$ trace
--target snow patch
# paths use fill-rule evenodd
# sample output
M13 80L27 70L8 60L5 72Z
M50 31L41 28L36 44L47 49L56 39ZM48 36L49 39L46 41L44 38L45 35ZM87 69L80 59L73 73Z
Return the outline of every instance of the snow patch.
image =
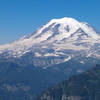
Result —
M68 58L64 59L64 62L66 62L70 60L71 59L70 55Z

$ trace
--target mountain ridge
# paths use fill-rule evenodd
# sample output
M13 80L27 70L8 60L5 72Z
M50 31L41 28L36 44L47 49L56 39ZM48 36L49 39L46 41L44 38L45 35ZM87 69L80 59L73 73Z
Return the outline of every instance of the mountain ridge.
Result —
M48 89L41 94L41 96L40 96L35 100L99 100L100 96L100 85L99 87L100 79L100 65L94 65L96 66L91 69L85 72L78 75L74 75L67 80L64 81Z

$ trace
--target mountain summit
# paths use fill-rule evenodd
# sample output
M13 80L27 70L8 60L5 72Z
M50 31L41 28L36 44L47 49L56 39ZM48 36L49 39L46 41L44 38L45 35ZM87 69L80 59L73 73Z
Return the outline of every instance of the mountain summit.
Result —
M50 20L47 24L40 28L35 32L24 36L18 40L10 44L2 45L0 47L0 55L4 57L5 58L14 57L12 58L17 58L17 59L31 52L33 54L32 58L35 60L32 63L36 65L36 66L40 66L42 62L43 64L43 66L51 65L53 64L57 64L63 62L69 61L71 59L80 55L87 57L94 57L92 58L98 57L100 56L99 51L100 45L99 47L100 41L100 36L95 30L95 29L86 23L82 22L78 22L78 21L72 18L64 17L65 18L58 19L54 19ZM39 60L40 65L39 65L35 63ZM45 63L43 59L46 59L46 61ZM47 58L49 58L49 62L47 59ZM43 60L40 60L41 59Z
M35 41L37 44L37 42L39 43L44 41L45 40L52 41L59 40L57 41L61 40L65 38L69 38L73 33L77 32L78 29L80 29L84 31L86 34L87 32L87 35L94 39L100 39L100 36L98 35L97 34L93 27L90 26L86 23L81 23L76 20L72 18L70 18L64 17L66 18L57 19L53 19L50 21L45 25L37 31L35 35L33 33L30 37L26 36L26 37L30 38L34 38L38 40L39 41ZM55 39L52 39L53 38Z

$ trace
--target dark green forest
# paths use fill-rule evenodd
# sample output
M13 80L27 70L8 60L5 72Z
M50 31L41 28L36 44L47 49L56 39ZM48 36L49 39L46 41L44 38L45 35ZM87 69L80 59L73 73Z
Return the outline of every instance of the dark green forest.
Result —
M40 97L37 98L37 100L100 100L100 65L96 65L95 67L91 69L86 72L82 73L83 74L73 76L67 80L60 83L53 87L48 89L44 92L43 93Z

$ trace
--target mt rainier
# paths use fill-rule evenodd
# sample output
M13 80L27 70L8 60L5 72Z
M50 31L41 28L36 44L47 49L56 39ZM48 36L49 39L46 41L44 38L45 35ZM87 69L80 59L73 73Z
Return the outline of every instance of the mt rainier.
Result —
M61 81L69 78L70 76L81 73L87 70L92 67L96 64L100 64L100 36L95 29L86 23L80 22L72 18L70 18L64 17L66 18L57 19L53 19L36 31L34 33L26 35L17 40L12 43L3 45L0 45L0 99L5 100L32 100L37 100L34 98L46 89L56 84Z
M44 68L48 66L52 66L52 65L61 63L66 62L73 59L79 59L80 63L84 64L87 63L86 59L89 58L95 59L96 57L96 61L94 59L93 61L94 63L100 59L100 36L94 28L92 27L87 23L83 22L79 22L76 20L72 18L68 18L67 17L59 19L54 19L50 20L47 24L43 26L33 33L31 34L26 35L10 44L0 45L0 57L7 60L10 59L16 59L21 61L23 58L30 62L27 63L35 65L37 67L42 67ZM85 56L85 60L81 59L82 58L84 58ZM26 58L24 58L25 56Z

